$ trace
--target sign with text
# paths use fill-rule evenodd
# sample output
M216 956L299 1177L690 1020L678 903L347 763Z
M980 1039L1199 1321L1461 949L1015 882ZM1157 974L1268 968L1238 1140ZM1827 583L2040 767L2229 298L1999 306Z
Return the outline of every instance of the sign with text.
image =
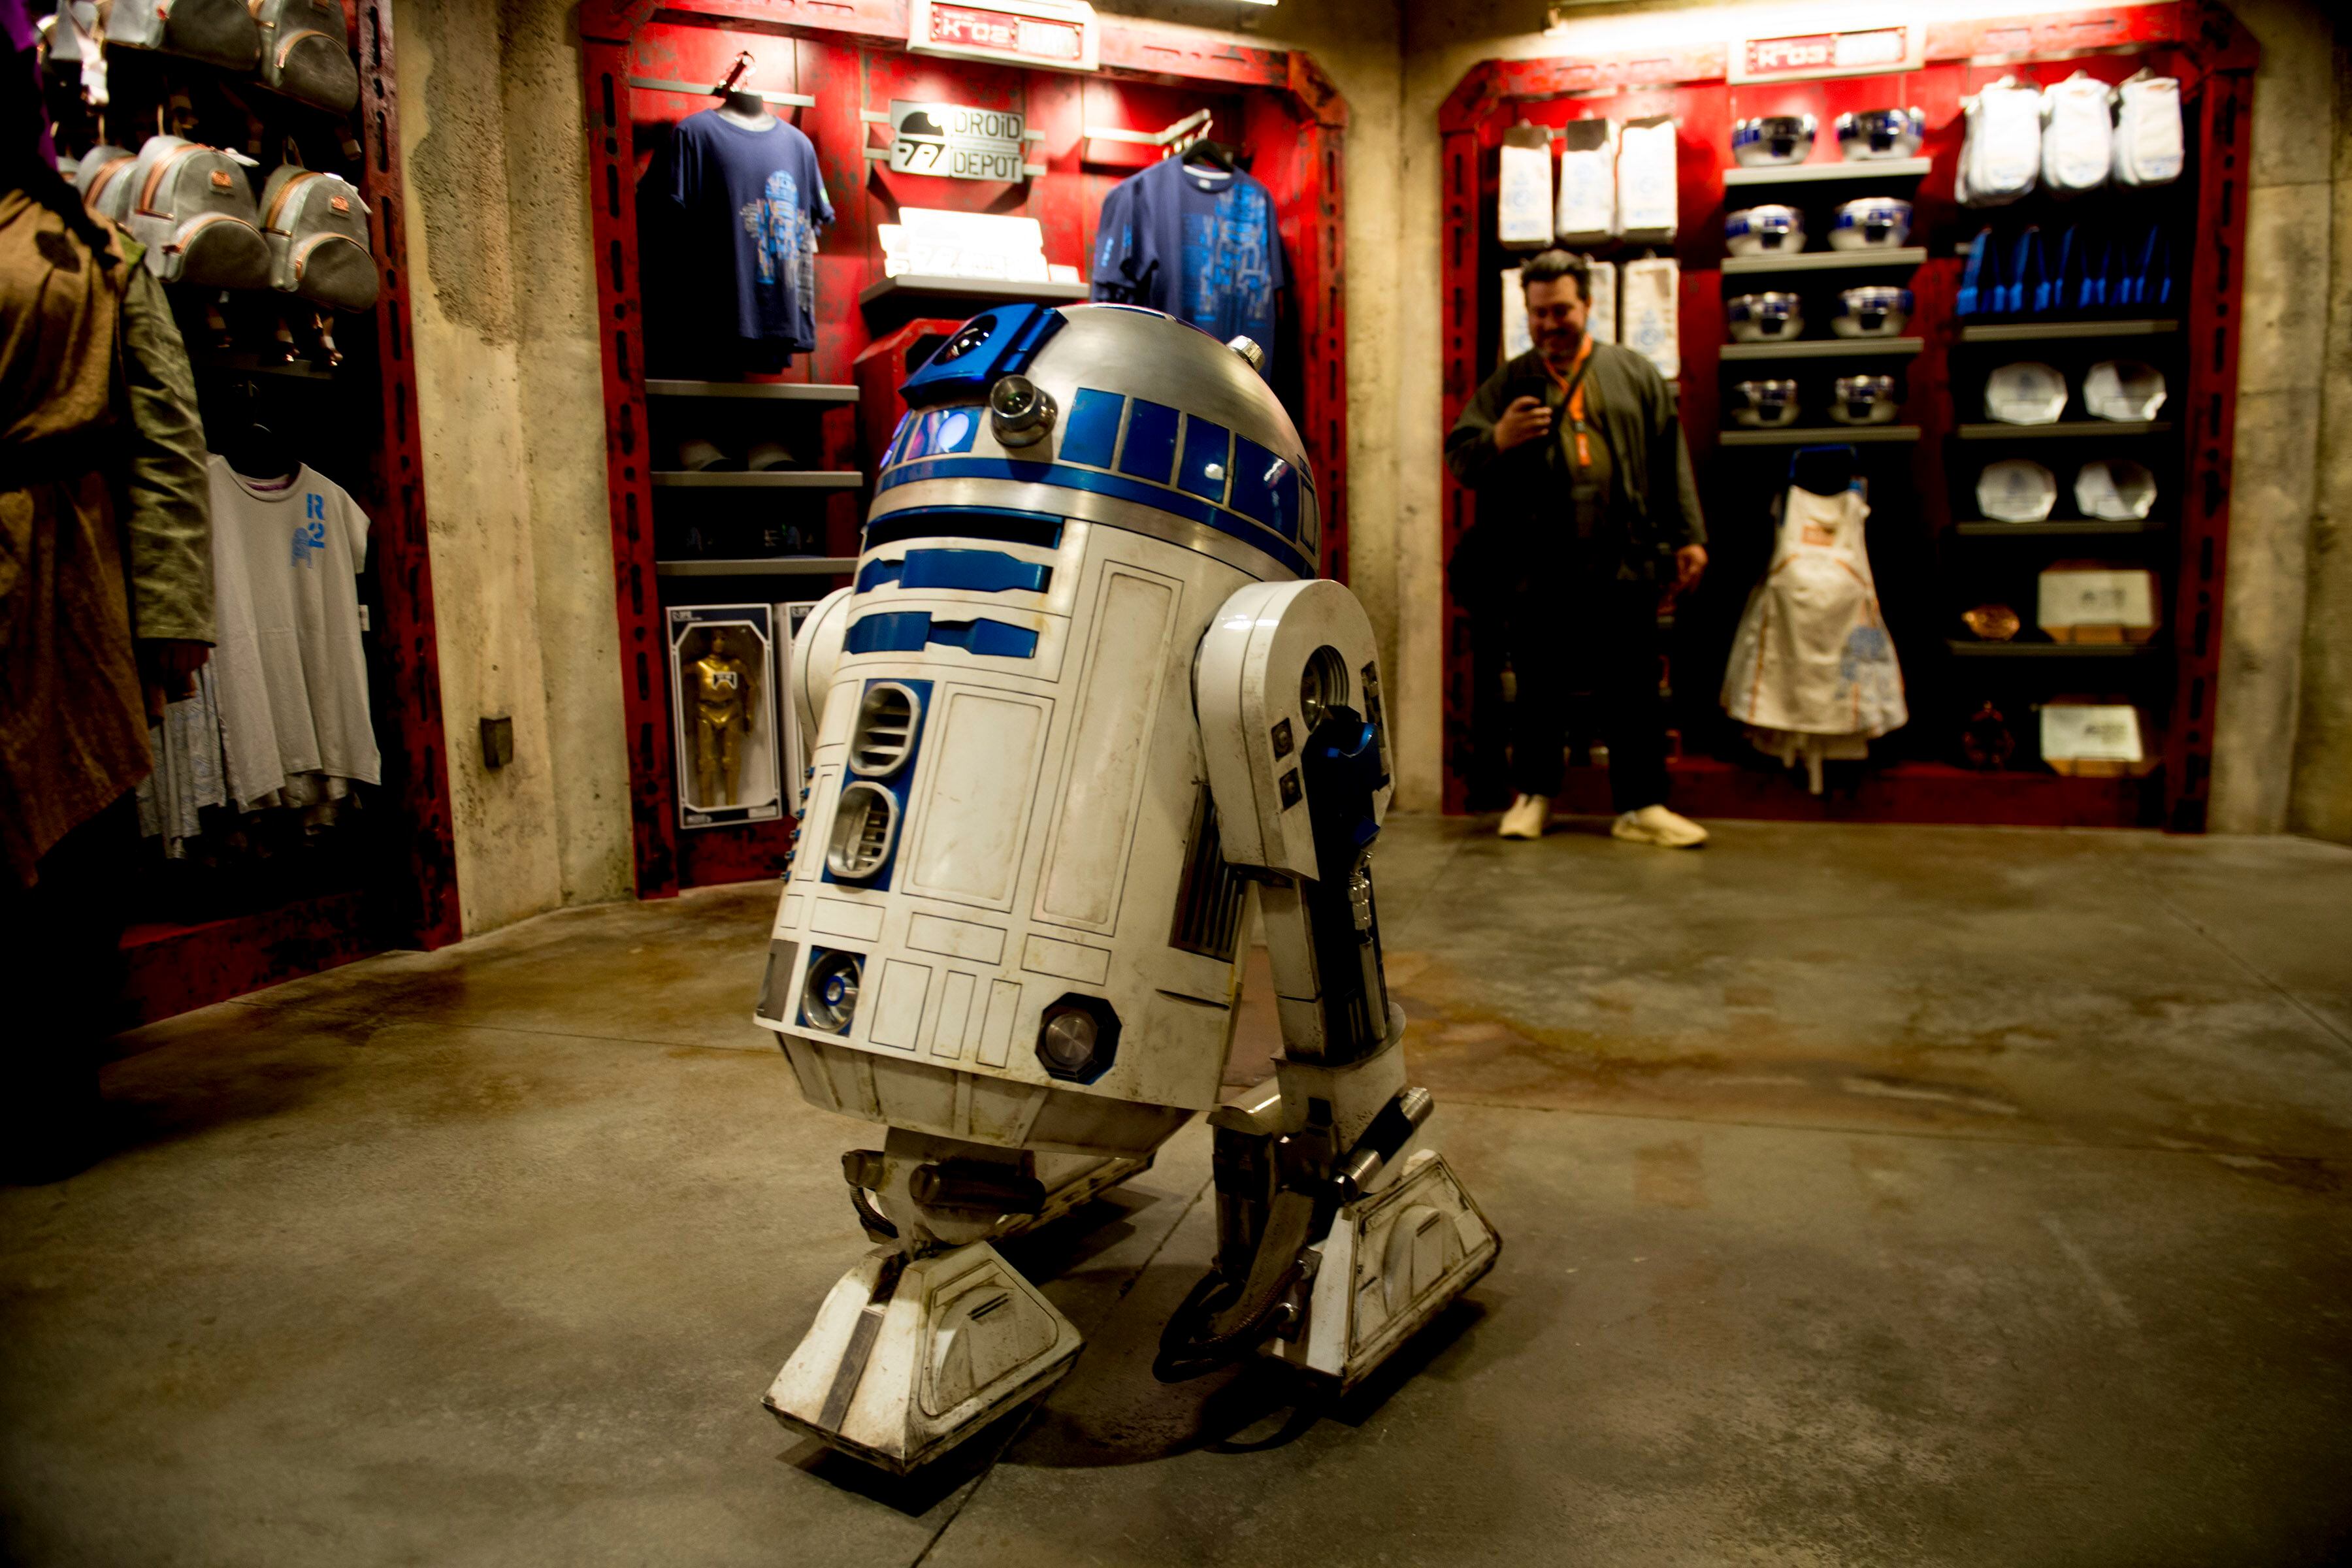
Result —
M892 136L887 166L895 172L998 182L1016 182L1024 178L1025 118L1020 111L980 109L947 103L893 100L888 112Z
M1729 80L1737 83L1908 70L1920 67L1924 54L1924 28L1901 26L1736 40L1730 51Z
M914 0L910 16L908 46L913 51L1070 70L1094 70L1098 61L1097 25L1091 5L1079 0L992 0L988 4L965 4L959 0Z

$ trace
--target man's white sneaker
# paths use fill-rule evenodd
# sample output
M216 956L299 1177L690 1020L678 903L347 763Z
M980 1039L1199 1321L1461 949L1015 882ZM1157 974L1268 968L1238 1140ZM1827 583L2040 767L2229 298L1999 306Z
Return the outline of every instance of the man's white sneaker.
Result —
M1503 817L1497 834L1507 839L1539 839L1543 835L1549 816L1550 802L1549 797L1519 794Z
M1705 843L1709 836L1703 826L1659 804L1621 814L1611 827L1612 836L1621 840L1667 847L1695 847ZM1505 830L1507 835L1509 820L1507 816Z

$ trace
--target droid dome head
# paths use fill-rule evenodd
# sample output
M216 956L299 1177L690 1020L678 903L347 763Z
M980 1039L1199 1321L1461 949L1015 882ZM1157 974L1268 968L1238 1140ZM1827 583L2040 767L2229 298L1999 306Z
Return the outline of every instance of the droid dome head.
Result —
M1052 308L1024 303L1000 307L966 321L902 387L908 408L884 458L867 542L916 531L957 533L961 528L928 525L903 513L990 507L1066 516L1152 534L1217 558L1263 581L1318 575L1320 514L1301 437L1257 368L1261 354L1245 339L1228 345L1163 312L1122 304Z

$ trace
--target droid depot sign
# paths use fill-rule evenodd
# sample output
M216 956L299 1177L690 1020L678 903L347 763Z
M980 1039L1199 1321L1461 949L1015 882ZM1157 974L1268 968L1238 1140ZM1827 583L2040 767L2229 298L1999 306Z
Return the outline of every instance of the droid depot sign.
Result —
M892 135L887 165L894 172L999 182L1016 182L1024 178L1025 118L1020 111L987 110L949 103L892 100L889 114Z

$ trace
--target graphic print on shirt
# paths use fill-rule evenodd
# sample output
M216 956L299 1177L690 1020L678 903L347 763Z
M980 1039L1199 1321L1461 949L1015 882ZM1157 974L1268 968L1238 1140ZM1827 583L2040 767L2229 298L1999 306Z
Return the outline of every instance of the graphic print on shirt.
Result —
M1273 319L1276 284L1270 266L1272 210L1264 189L1253 185L1221 192L1210 211L1185 214L1183 242L1186 298L1178 314L1221 337L1229 337L1245 325Z
M789 271L796 279L800 275L800 256L803 247L814 248L814 231L801 210L796 183L788 172L780 169L768 174L761 197L744 205L739 213L745 233L754 238L760 280L772 283Z
M324 552L327 542L324 497L315 492L305 494L305 519L296 525L291 542L291 557L294 566L315 569L319 555Z

